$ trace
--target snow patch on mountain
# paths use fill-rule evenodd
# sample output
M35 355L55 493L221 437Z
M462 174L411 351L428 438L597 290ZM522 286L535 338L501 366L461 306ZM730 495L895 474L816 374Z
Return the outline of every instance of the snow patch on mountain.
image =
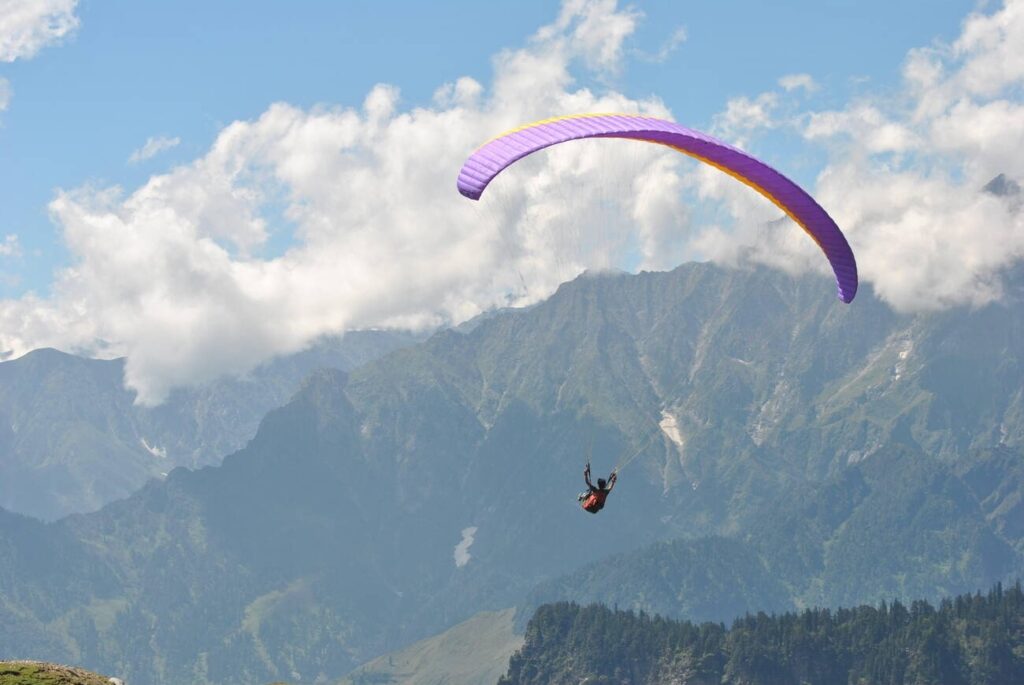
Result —
M478 529L476 526L464 528L461 532L462 538L460 542L455 546L453 555L456 567L460 568L466 565L471 558L469 550L475 539L475 535Z

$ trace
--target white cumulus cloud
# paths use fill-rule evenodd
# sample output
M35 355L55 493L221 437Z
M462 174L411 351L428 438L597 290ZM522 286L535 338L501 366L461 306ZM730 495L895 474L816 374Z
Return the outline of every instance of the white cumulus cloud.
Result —
M622 63L624 41L634 32L642 13L630 7L622 9L617 7L617 0L563 0L561 12L554 23L539 30L533 39L538 42L559 44L584 60L591 68L616 71Z
M895 308L904 311L935 309L960 304L981 305L1001 296L1000 272L1024 258L1024 217L1017 203L982 190L999 173L1016 182L1024 178L1024 99L1024 50L1024 1L1009 0L990 14L973 13L965 20L960 36L951 44L911 50L904 65L902 93L862 97L842 109L789 114L781 124L799 127L807 142L824 147L829 159L818 180L815 196L843 228L857 256L861 280ZM795 231L770 230L765 224L772 209L763 203L751 202L715 177L705 174L701 186L705 197L725 200L738 224L734 231L713 225L694 239L694 248L708 257L733 262L749 259L794 271L824 268L812 245ZM769 96L732 101L718 122L733 132L781 125L774 111L779 101Z
M174 137L156 136L158 137L149 137L141 147L132 152L129 158L129 163L135 163L149 159L165 151L173 148L180 144L180 138Z
M454 184L461 163L480 143L511 127L556 113L618 111L670 116L659 100L635 100L615 92L597 93L574 84L572 64L614 72L636 14L603 0L566 3L554 23L539 30L522 49L505 51L495 56L493 80L486 86L466 77L438 87L431 106L404 108L397 87L376 85L358 107L322 106L308 110L277 102L254 120L233 122L221 131L207 153L132 190L89 186L58 192L49 210L75 260L57 275L50 298L29 296L0 303L0 348L21 352L43 345L127 355L126 382L142 403L158 403L173 386L244 371L274 355L296 351L323 334L364 327L425 326L465 320L495 305L525 304L548 296L558 284L589 268L610 267L628 257L641 266L664 268L681 256L683 200L678 194L679 156L655 146L630 145L627 141L591 141L552 150L507 171L477 204L458 195ZM289 231L288 249L279 254L265 254L276 231ZM620 193L644 173L653 183L636 196Z
M650 53L643 50L636 50L635 53L639 58L645 61L657 64L666 62L671 55L687 40L688 34L686 28L681 26L676 28L662 44L656 52Z
M811 112L804 133L809 140L826 139L838 136L850 137L866 153L875 154L889 152L903 152L920 147L924 142L915 131L913 126L903 122L891 120L877 107L864 102L842 111Z
M0 61L12 62L18 59L29 59L45 46L55 43L71 33L78 27L79 21L74 13L78 0L0 0Z
M672 118L663 102L583 87L572 76L579 65L605 75L618 72L640 13L607 0L567 0L553 23L538 30L523 47L497 53L488 83L465 77L437 86L430 104L409 107L396 87L380 83L357 105L302 108L277 102L256 118L223 127L206 154L131 189L86 186L59 191L48 208L74 260L58 273L48 295L0 301L0 349L22 353L41 345L127 356L126 383L143 403L158 403L172 387L245 371L275 355L296 351L324 334L365 327L425 326L462 321L494 306L527 304L548 296L558 284L589 268L668 268L697 255L731 263L756 261L794 272L827 268L815 245L767 200L721 172L659 147L614 140L578 141L526 158L500 175L477 204L454 190L459 166L478 145L512 126L562 113L616 111ZM997 173L1023 180L1021 76L1012 54L1022 35L1021 0L1014 0L988 14L971 14L954 44L911 51L904 66L902 97L864 97L831 111L803 111L813 79L783 76L776 91L732 99L713 123L717 134L742 145L760 135L789 135L828 156L813 191L843 228L858 256L862 280L898 309L917 309L987 301L1000 295L999 271L1024 257L1024 229L1018 205L980 189ZM729 220L694 227L693 200L721 207Z
M0 256L21 256L21 251L20 244L18 236L15 234L7 234L0 244Z
M743 137L748 133L760 129L769 129L777 126L781 123L777 118L776 111L779 105L780 97L778 93L768 91L753 97L741 96L729 100L724 111L715 116L714 129L717 134L728 139Z
M787 91L792 91L797 90L814 91L819 88L810 74L803 73L786 75L780 78L778 82L781 87Z
M811 118L807 136L827 135L836 146L834 157L820 178L819 196L844 226L859 257L862 274L882 297L901 310L938 308L954 304L982 304L1000 296L1000 271L1024 257L1024 215L1010 202L982 190L986 183L1001 173L1012 179L1024 179L1024 102L1020 91L1024 83L1024 1L1010 0L989 15L971 14L953 45L912 51L904 67L907 102L855 104L845 111L819 114L846 122L827 132L816 130L816 118Z

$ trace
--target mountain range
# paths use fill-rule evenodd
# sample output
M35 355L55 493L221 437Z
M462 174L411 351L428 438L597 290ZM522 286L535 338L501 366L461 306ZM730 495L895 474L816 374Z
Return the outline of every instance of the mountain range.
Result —
M149 478L161 478L178 465L193 468L219 463L223 456L240 448L254 435L260 419L270 410L287 402L310 372L323 367L350 369L422 338L418 335L396 331L356 331L341 337L326 337L304 351L272 360L242 378L224 378L197 386L177 389L158 407L136 405L134 393L124 387L124 359L102 360L85 358L51 349L40 349L13 360L0 362L0 507L48 521L73 513L84 513L137 491Z
M729 621L737 612L956 594L1022 573L1021 448L1024 443L1024 273L1007 273L1005 299L980 308L914 315L897 315L865 289L853 305L837 303L825 278L793 277L773 271L688 264L668 273L584 275L533 308L500 312L464 330L446 330L346 372L335 368L313 372L290 402L266 414L252 440L217 466L174 470L123 500L48 524L11 513L0 514L0 651L21 657L76 663L142 683L321 682L335 680L374 657L444 630L482 611L589 597L681 617ZM590 517L575 502L586 460L602 473L631 456L605 511Z

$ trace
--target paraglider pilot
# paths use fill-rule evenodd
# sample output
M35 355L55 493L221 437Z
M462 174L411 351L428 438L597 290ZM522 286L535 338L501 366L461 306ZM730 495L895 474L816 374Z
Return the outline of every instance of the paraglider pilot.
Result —
M577 496L584 510L590 513L595 514L601 510L604 506L606 498L613 488L617 480L617 471L613 470L606 483L605 479L598 479L596 488L591 481L591 474L590 465L588 461L584 471L584 478L589 490Z

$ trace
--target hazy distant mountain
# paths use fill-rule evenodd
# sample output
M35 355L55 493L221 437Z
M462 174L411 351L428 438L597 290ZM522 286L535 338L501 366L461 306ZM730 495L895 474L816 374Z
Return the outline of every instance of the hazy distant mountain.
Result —
M195 388L176 390L164 405L151 409L133 405L134 395L123 387L123 360L93 360L42 348L15 360L0 363L0 507L52 521L70 513L98 510L105 503L128 496L151 478L161 477L177 466L195 467L219 463L223 456L240 448L254 435L259 421L269 410L286 402L309 372L322 366L348 370L419 339L403 332L365 331L323 340L308 350L272 361L241 379L227 378Z
M508 670L509 657L524 644L521 631L517 634L513 629L514 609L509 609L499 612L482 612L438 635L427 638L402 649L382 656L358 668L337 685L370 685L382 683L400 683L404 685L478 685L495 683Z
M986 184L983 188L984 191L1000 197L1012 197L1021 194L1021 187L1016 181L1008 177L1004 174L1000 173Z
M747 612L794 610L793 597L784 583L770 572L756 547L736 540L714 537L659 542L640 550L615 555L587 565L567 575L541 583L531 591L516 614L517 628L522 632L533 613L540 605L561 601L571 601L582 605L600 603L621 609L639 611L695 621L728 621Z
M580 576L589 583L621 583L623 604L634 601L629 588L653 588L679 611L727 609L706 565L750 562L728 581L752 584L741 600L864 601L923 588L922 596L973 589L1021 571L1016 458L984 456L1018 451L1024 442L1021 279L1009 280L1004 303L915 317L896 315L865 291L851 307L837 303L826 279L690 264L669 273L579 278L531 310L502 312L463 332L447 331L350 372L318 371L290 403L267 414L252 442L215 468L175 472L123 501L46 526L14 516L0 516L0 652L74 662L151 683L309 682L337 677L378 655L449 627L479 611L499 609L524 601L535 586L615 554L643 550L619 559L636 574ZM588 450L599 472L640 447L642 456L627 467L605 511L595 518L580 511L575 500ZM695 542L642 551L661 539L731 535L703 559ZM678 575L665 573L661 558L694 565ZM770 575L759 584L760 563Z

